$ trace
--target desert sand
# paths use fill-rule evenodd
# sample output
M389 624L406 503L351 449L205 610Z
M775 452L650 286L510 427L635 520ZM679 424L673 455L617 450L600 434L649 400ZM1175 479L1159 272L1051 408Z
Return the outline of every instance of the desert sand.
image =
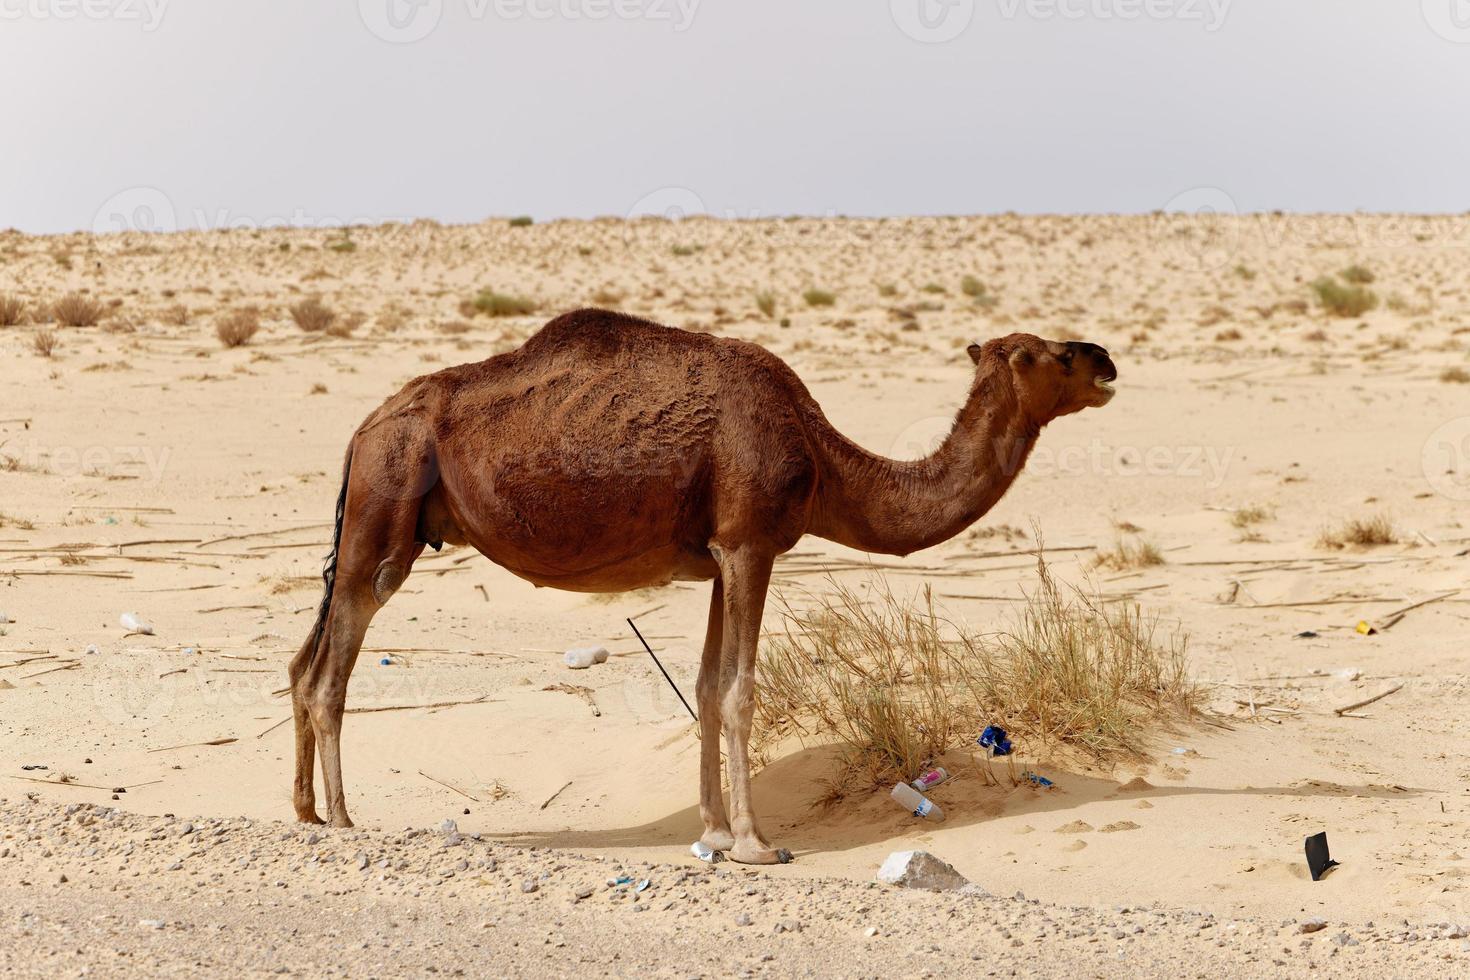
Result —
M33 308L82 291L107 308L99 327L0 326L0 614L0 899L14 943L0 958L12 970L185 971L193 964L318 972L437 968L538 973L803 973L1107 972L1247 974L1273 969L1443 974L1467 969L1469 780L1464 751L1470 481L1466 219L1266 215L1212 223L1165 216L552 222L108 235L0 236L0 290ZM312 624L346 440L361 418L412 376L511 349L557 312L593 304L762 343L793 365L840 430L877 453L917 457L945 432L971 377L965 343L1017 331L1105 345L1121 371L1113 404L1050 425L1025 474L970 534L904 559L871 559L812 538L777 565L776 588L822 590L830 580L933 589L949 615L979 630L1002 629L1035 577L1028 550L1040 531L1058 577L1131 599L1188 635L1191 670L1209 692L1201 718L1151 737L1149 757L1102 768L1032 746L1016 764L1052 778L1051 791L979 778L975 759L945 759L962 775L932 792L951 818L920 824L879 793L812 809L833 754L822 746L783 745L754 781L766 833L798 860L758 871L695 862L698 741L685 712L625 625L631 615L692 698L708 585L599 597L535 589L464 548L428 554L374 623L352 679L350 710L344 730L344 770L356 831L309 831L290 822L291 733L284 667ZM867 884L891 850L931 850L997 898L917 895ZM1355 265L1370 271L1380 304L1358 317L1328 316L1308 285ZM214 332L220 314L259 306L263 328L246 346L224 350ZM313 295L337 312L346 337L302 332L286 308ZM530 315L470 316L460 306L483 287L535 301ZM1156 545L1163 563L1114 571L1093 562L1120 539ZM1329 545L1323 533L1379 515L1393 526L1391 543ZM1304 836L1326 830L1340 867L1313 883L1301 854ZM655 882L657 899L602 897L622 869ZM606 644L610 662L574 673L560 663L565 648ZM439 825L455 820L468 865L448 878ZM238 961L204 949L220 934L267 950ZM142 615L154 635L125 635L121 613ZM415 945L381 948L393 918ZM1400 686L1392 695L1344 716L1333 710ZM33 348L43 328L58 340L49 358ZM808 289L831 291L832 306L809 306ZM774 294L774 316L755 308L759 291Z

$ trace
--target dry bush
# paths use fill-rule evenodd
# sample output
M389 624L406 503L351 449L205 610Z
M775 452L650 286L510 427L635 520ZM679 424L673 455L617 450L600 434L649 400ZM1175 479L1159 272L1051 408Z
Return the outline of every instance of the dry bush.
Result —
M841 747L840 761L824 800L831 803L854 791L884 788L911 778L945 753L969 747L987 724L1002 724L1023 749L1041 745L1075 750L1100 763L1143 754L1151 726L1188 716L1198 708L1204 693L1188 677L1185 664L1186 637L1179 631L1157 637L1156 622L1135 605L1107 604L1078 590L1063 591L1038 555L1038 586L1000 633L975 634L937 614L930 590L910 601L894 595L883 581L864 594L842 585L799 610L782 596L784 628L767 643L760 658L753 744L760 755L792 735L806 743L835 743Z
M481 290L471 302L471 306L474 312L493 317L523 315L527 315L535 312L536 307L534 302L525 298L499 293L487 288Z
M24 320L24 303L17 297L6 295L0 295L0 326L6 327L20 325Z
M1164 563L1163 555L1154 543L1141 537L1128 538L1119 535L1111 549L1100 549L1093 558L1093 567L1103 567L1114 570L1129 570L1160 565Z
M1232 527L1243 530L1257 524L1273 519L1274 513L1270 508L1258 505L1252 505L1239 508L1231 512L1230 521Z
M1313 282L1311 287L1316 294L1320 306L1332 316L1347 318L1357 317L1375 308L1379 302L1377 294L1361 285L1356 284L1344 285L1329 277L1324 277Z
M1470 383L1470 371L1458 366L1453 366L1443 370L1439 376L1439 381L1447 383Z
M103 305L84 294L73 292L67 294L52 304L51 312L56 322L63 326L74 327L85 327L96 326L105 312Z
M367 315L358 310L343 317L336 318L324 329L329 336L340 338L348 338L367 321Z
M160 319L163 323L175 326L186 326L190 319L190 310L183 304L174 304L161 313Z
M829 307L835 304L837 296L833 293L825 290L813 288L806 290L803 294L803 298L807 305L813 307Z
M58 345L58 338L54 331L47 329L39 329L32 336L32 348L39 356L47 358L52 357Z
M259 312L254 308L242 308L223 315L216 322L216 333L223 346L227 348L235 348L247 345L260 329L260 321Z
M1376 279L1375 273L1360 264L1354 264L1341 271L1339 274L1344 281L1355 284L1364 285L1373 283Z
M770 291L760 291L756 293L754 298L756 307L766 317L771 318L775 316L777 305L777 299L775 294Z
M298 327L304 332L315 333L328 331L336 320L336 314L317 297L311 297L295 304L289 308L289 315Z
M1323 529L1320 533L1317 542L1319 547L1340 550L1349 546L1368 547L1395 544L1398 540L1397 532L1390 518L1380 514L1371 517L1349 519L1336 527Z

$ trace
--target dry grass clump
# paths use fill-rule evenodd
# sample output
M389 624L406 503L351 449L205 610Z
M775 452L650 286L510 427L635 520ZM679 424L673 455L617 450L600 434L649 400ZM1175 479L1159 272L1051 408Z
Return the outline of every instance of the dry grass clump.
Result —
M338 338L350 338L356 330L365 324L368 318L366 314L359 311L354 311L342 317L337 317L324 329L327 335Z
M317 297L310 297L295 304L289 308L289 316L303 332L314 333L329 331L338 316Z
M1439 376L1439 381L1447 383L1470 383L1470 371L1458 366L1453 366L1443 370Z
M803 294L803 298L807 305L813 307L829 307L835 304L837 298L835 294L829 291L814 288L806 290Z
M58 338L54 331L42 328L36 331L32 336L32 348L40 356L46 358L52 357L59 343Z
M190 321L190 312L187 306L181 303L170 305L160 316L161 321L166 324L176 326L186 326Z
M498 293L489 288L481 290L471 302L470 306L474 312L493 317L527 315L535 312L536 306L533 301L522 297Z
M1341 550L1349 546L1369 547L1393 544L1398 541L1396 528L1390 519L1381 514L1365 518L1352 518L1333 528L1325 528L1320 532L1317 542L1318 547Z
M754 297L755 304L759 311L765 316L769 318L774 318L777 308L777 299L775 293L767 290L757 292Z
M257 334L260 328L260 318L258 310L252 307L247 307L224 314L216 322L216 335L225 348L236 348L244 346Z
M1239 508L1231 512L1230 521L1232 527L1243 530L1257 524L1271 520L1274 516L1274 512L1268 507L1257 505L1251 505Z
M1376 279L1375 273L1360 264L1354 264L1341 271L1339 275L1345 282L1362 285L1372 284Z
M1157 546L1151 541L1137 536L1126 537L1119 535L1111 549L1100 549L1094 556L1092 561L1093 567L1103 567L1113 570L1129 570L1156 566L1164 563L1163 555Z
M17 297L6 295L0 295L0 326L6 327L20 325L24 320L24 303Z
M1330 277L1323 277L1310 284L1323 310L1333 316L1346 318L1357 317L1375 308L1379 302L1377 294L1359 284L1345 285Z
M1150 725L1187 716L1198 707L1204 694L1186 675L1184 634L1157 635L1156 623L1135 605L1104 604L1099 598L1059 587L1038 555L1038 586L1000 634L976 634L938 615L929 589L912 601L895 596L881 579L869 594L843 586L798 610L783 597L784 629L764 646L757 670L759 687L753 741L759 754L787 737L842 746L841 761L824 800L834 803L849 792L887 787L912 777L947 752L969 747L987 724L1002 724L1024 751L1032 743L1074 749L1101 763L1142 754Z
M106 311L102 304L83 294L71 292L52 303L51 314L59 325L71 327L83 327L96 326Z

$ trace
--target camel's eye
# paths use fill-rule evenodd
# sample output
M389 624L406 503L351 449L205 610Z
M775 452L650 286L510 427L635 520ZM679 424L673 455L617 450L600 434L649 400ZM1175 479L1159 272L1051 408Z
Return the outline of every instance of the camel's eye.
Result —
M1072 367L1074 352L1069 348L1059 355L1057 359L1065 369L1069 371Z

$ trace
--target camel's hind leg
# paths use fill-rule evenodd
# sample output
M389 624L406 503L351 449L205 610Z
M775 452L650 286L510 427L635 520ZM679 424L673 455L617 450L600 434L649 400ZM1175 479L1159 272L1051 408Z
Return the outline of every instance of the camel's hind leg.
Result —
M720 699L724 612L724 591L722 581L716 577L713 585L705 644L696 688L701 742L700 791L700 810L704 828L701 841L714 851L723 852L734 846L735 840L731 830L722 794L720 745L722 718Z
M348 681L372 617L402 584L425 545L414 541L422 491L401 482L416 469L396 454L378 454L364 449L360 438L353 448L336 559L335 578L319 638L292 663L293 702L297 723L297 765L294 798L298 819L316 820L310 758L313 742L320 754L328 824L339 827L353 826L347 811L341 770L340 738ZM389 487L403 492L384 492Z

